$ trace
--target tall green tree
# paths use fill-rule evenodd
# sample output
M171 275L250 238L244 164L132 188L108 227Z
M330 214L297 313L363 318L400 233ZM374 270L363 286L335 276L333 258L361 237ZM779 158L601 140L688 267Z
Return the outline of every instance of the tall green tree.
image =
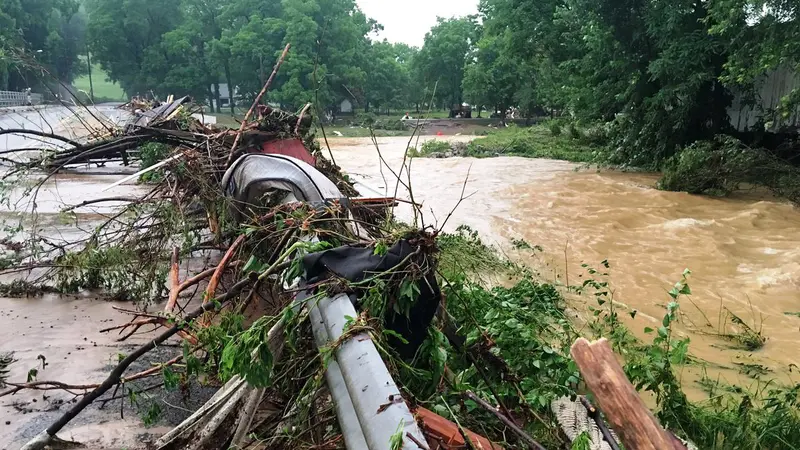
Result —
M780 70L796 73L800 70L800 0L719 0L709 4L709 14L714 24L710 29L711 33L724 40L729 49L729 56L724 65L724 71L721 78L725 85L735 90L754 103L757 90L764 81L763 76L771 71ZM766 116L763 121L780 121L788 118L795 113L800 102L800 88L795 88L781 99L775 111L762 111Z
M463 94L462 87L465 67L474 49L478 35L478 25L474 16L469 17L445 19L440 17L437 23L425 37L424 45L417 56L414 68L420 72L422 85L430 86L437 85L437 98L452 105L463 103Z
M41 72L35 66L43 66L54 77L62 81L69 82L81 69L78 63L78 54L82 43L84 23L78 15L79 7L77 0L0 0L0 36L2 51L5 56L0 64L0 81L7 89L20 90L30 87L36 87L44 83L53 81L41 77Z
M369 65L365 90L365 107L371 106L378 110L387 112L392 108L397 109L407 107L412 103L410 94L411 88L411 71L410 64L414 54L414 49L404 44L392 44L385 40L372 43L368 53Z
M183 58L176 59L169 46L162 46L162 37L180 26L184 18L184 12L180 1L165 2L157 0L86 0L87 11L89 15L88 36L92 53L95 61L101 64L111 80L116 81L130 95L143 95L162 86L170 66L184 62Z
M614 136L617 162L656 166L684 146L699 139L707 139L728 129L727 108L730 104L730 97L720 80L730 50L725 41L712 33L716 20L708 9L711 3L695 0L666 1L662 0L482 0L480 8L485 30L483 40L495 39L493 46L479 46L478 59L479 64L499 53L502 60L514 61L522 74L514 102L522 104L537 100L553 110L565 110L581 120L611 120L617 118ZM481 82L490 86L492 95L497 94L497 86L483 69L481 81L467 84L474 88Z
M519 60L514 58L506 50L505 36L486 35L478 42L476 55L473 61L466 66L463 82L463 88L466 101L480 108L489 108L493 111L505 112L509 108L515 104L522 80ZM532 84L532 79L526 81Z

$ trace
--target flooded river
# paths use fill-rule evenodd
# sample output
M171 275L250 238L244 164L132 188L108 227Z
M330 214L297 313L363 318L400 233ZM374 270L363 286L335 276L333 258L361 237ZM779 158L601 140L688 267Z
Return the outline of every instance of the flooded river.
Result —
M485 240L538 270L543 279L579 283L583 263L596 266L606 258L610 264L610 279L617 304L639 312L634 320L622 314L635 333L661 319L669 299L667 292L685 268L691 268L692 297L682 302L681 331L692 337L691 353L708 362L708 376L746 385L754 381L739 373L737 363L761 364L770 371L762 379L790 380L789 368L800 363L795 347L800 339L800 317L784 314L800 310L800 210L779 201L753 196L725 200L654 190L655 175L577 171L573 163L517 158L413 159L411 177L415 201L423 204L425 225L440 225L456 205L463 191L466 198L447 221L448 231L464 223L479 231ZM38 355L45 355L49 365L42 369L38 378L90 383L99 382L118 355L129 350L97 330L128 319L115 311L110 303L84 298L47 298L32 300L0 299L0 351L16 350L18 362L12 373L14 380L24 379L28 370L41 365ZM377 151L368 139L330 139L336 161L363 187L364 196L393 195L396 183L391 171L400 169L408 138L378 138L379 147L388 167L381 164ZM12 448L64 411L40 392L0 398L0 446ZM93 448L140 448L144 433L160 433L164 429L144 430L136 416L93 410L85 421L78 421L64 436L93 441ZM122 176L96 178L64 174L44 187L40 209L55 221L60 206L110 194L98 190ZM732 331L730 324L720 325L720 309L725 307L762 332L768 339L763 349L752 352L732 348L732 343L713 334ZM515 238L543 248L544 252L517 251L509 244ZM588 298L569 296L574 310L585 312ZM108 423L102 427L87 426L99 416ZM86 208L87 220L105 211ZM409 209L401 210L402 219L413 219ZM109 195L134 193L134 186ZM408 195L401 186L399 195ZM73 396L60 396L67 402Z
M443 220L456 204L468 173L467 195L473 195L459 206L446 226L450 229L467 223L504 251L537 269L545 280L577 284L587 277L582 264L598 267L607 258L615 303L637 313L635 319L621 313L633 332L644 339L643 329L660 322L670 299L667 292L688 267L692 272L689 282L694 294L681 302L682 319L679 330L691 337L691 354L709 363L705 368L696 367L688 371L693 381L704 369L710 378L749 386L755 381L741 373L743 364L759 364L772 373L762 374L762 380L777 379L787 383L800 361L796 348L800 338L800 317L788 313L800 313L800 210L783 202L753 194L723 199L660 191L653 188L658 175L577 170L578 166L560 161L503 157L491 159L415 159L412 164L412 183L416 201L423 203L427 218ZM373 186L384 186L374 145L358 140L338 140L333 144L338 164ZM742 329L732 324L727 309L768 339L762 349L750 351L735 348L733 341L719 337ZM394 170L400 166L407 138L387 138L378 140L383 156ZM511 239L520 239L543 248L543 254L512 250ZM570 300L577 311L585 312L589 299L571 294ZM702 394L694 383L686 383L691 395L699 399ZM389 180L389 192L393 194L395 183ZM387 179L392 175L384 168Z

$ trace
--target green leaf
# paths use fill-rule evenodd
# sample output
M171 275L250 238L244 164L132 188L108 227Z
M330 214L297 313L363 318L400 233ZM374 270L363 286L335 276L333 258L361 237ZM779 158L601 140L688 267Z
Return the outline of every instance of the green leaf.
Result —
M681 290L680 289L680 294L687 295L691 295L691 290L688 284L684 284Z
M680 291L676 288L672 288L668 293L673 299L677 299L678 295L679 297Z
M382 241L377 241L375 245L375 248L373 254L376 255L381 256L385 256L388 252L388 247L386 243Z
M471 412L477 409L478 407L477 403L472 400L469 400L469 399L464 401L464 405L466 406L468 412Z
M665 315L662 320L662 325L665 327L669 327L671 322L671 320L670 315Z
M406 346L409 343L404 337L395 331L393 330L388 329L384 329L382 333L388 336L391 336L397 339Z
M164 383L164 386L167 391L173 391L178 388L179 384L179 378L177 374L171 370L171 368L165 365L162 370L162 375Z
M648 334L653 332L654 330L653 328L649 327L645 327L644 330L645 333L649 333Z
M255 255L252 255L246 264L243 269L244 272L262 272L267 269L268 266L257 258Z
M403 442L404 434L403 434L405 422L402 418L395 432L390 438L390 450L400 450L403 446Z
M658 335L663 338L665 338L668 336L668 332L667 328L663 327L659 327L658 330Z

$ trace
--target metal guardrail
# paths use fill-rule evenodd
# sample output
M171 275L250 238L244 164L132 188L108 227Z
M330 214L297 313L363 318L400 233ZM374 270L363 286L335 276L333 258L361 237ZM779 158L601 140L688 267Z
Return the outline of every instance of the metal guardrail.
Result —
M28 93L24 92L8 91L0 91L0 107L26 106L29 102L28 97ZM34 105L43 104L43 98L42 94L34 93L30 93L30 103Z

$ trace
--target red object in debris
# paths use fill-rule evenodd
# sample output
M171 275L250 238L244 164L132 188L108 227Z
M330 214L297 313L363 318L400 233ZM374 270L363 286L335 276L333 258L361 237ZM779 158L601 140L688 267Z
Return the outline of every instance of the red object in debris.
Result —
M300 139L287 139L283 140L277 140L266 142L261 146L262 152L268 154L278 154L293 157L301 160L312 166L315 166L315 159L308 151Z
M440 450L463 449L467 445L456 424L440 416L433 412L422 407L417 407L414 412L422 426L424 433L428 439L431 450ZM466 433L475 446L484 450L502 450L502 447L475 433L465 428Z
M437 132L437 136L443 136L443 132L439 131Z

